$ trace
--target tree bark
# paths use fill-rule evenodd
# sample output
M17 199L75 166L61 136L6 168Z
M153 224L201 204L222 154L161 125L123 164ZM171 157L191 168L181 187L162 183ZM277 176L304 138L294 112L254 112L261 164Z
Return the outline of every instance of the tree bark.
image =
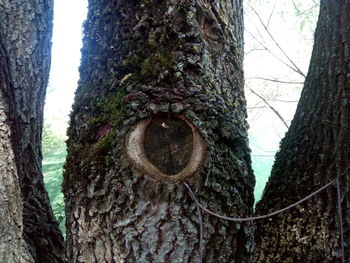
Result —
M23 238L23 208L22 201L20 197L19 180L15 161L10 140L10 128L7 122L7 117L6 113L9 105L4 105L4 101L0 92L0 175L0 188L1 192L0 199L0 230L1 234L0 239L0 262L8 262L21 263L34 262L34 261Z
M302 198L339 176L342 196L341 201L343 214L345 237L345 262L350 262L350 233L349 229L350 221L350 196L349 192L350 170L350 91L350 2L341 0L331 1L322 0L320 8L320 13L315 35L315 41L308 74L298 107L290 128L282 142L280 150L277 154L270 178L261 200L257 206L257 214L263 214L288 205ZM257 225L257 248L254 262L341 262L340 228L337 212L337 190L333 187L318 195L306 203L268 220L262 221Z
M241 1L169 0L165 1L151 0L131 1L91 0L85 26L79 84L70 121L67 161L65 167L63 189L66 200L67 228L67 253L69 262L154 262L199 262L199 222L195 204L188 195L182 183L187 180L203 204L214 211L229 216L246 216L252 214L254 177L252 172L247 139L246 106L243 90L243 26ZM184 116L199 133L206 145L207 160L198 172L184 179L156 179L142 169L135 168L128 157L124 145L128 134L139 121L158 117L165 118L172 116ZM253 245L252 224L234 224L204 214L203 218L204 224L205 262L251 262L251 254ZM147 136L153 141L147 144L147 151L157 151L156 133ZM183 123L174 117L172 121L160 123L164 129ZM174 167L165 163L164 171L177 172L182 166ZM158 148L164 147L160 141Z
M0 262L62 262L63 239L52 211L44 185L41 167L41 137L43 122L43 109L45 94L49 73L51 56L52 14L52 1L2 0L0 4L0 49L1 53L0 86L1 146L0 162L2 165L0 187L6 190L0 195L3 200L1 204L1 227L5 229L6 236L1 235ZM12 244L11 237L15 241ZM16 246L22 248L17 250Z

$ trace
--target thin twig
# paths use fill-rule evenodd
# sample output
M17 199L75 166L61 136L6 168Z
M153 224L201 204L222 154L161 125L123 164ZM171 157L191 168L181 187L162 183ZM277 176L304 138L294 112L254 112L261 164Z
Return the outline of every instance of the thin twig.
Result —
M295 10L296 10L297 14L299 15L301 12L298 8L294 1L295 0L292 0L293 5Z
M284 81L276 79L265 78L261 77L251 77L248 79L257 79L264 80L268 81L281 83L288 84L299 84L297 85L301 84L300 85L304 84L304 82L288 81Z
M267 22L267 27L268 27L273 14L277 3L277 0L276 0L273 7Z
M310 10L319 6L320 5L316 4L315 5L311 7L306 9L302 12L301 12L299 16L302 16L303 15Z
M319 6L319 0L318 2L314 0L312 0L315 5L315 6Z
M249 51L245 52L245 55L247 55L255 51L266 51L266 49L264 48L258 49L260 48L254 48Z
M282 116L280 114L274 107L270 105L266 99L254 91L255 90L250 89L250 91L262 100L263 100L266 105L274 112L287 128L289 128L289 126Z
M261 33L261 31L256 25L252 19L251 20L250 16L248 16L246 11L244 9L243 13L244 11L244 16L248 18L250 21L253 26L254 24L254 27L256 31L256 32L260 37L261 39L265 44L264 37Z
M262 20L260 16L256 10L248 3L249 6L253 11L259 20L261 24L264 28L267 33L270 37L271 39L279 49L284 55L287 59L295 68L296 72L297 72L305 78L306 76L293 61L286 53L275 39L270 32L263 21Z
M287 100L273 99L267 99L270 101L282 102L291 103L296 103L300 101L298 100L293 100L291 101Z
M295 68L291 66L287 63L281 59L276 55L268 48L257 38L252 34L249 30L245 29L247 33L255 39L263 48L279 61L286 66L295 72L299 74L300 74Z
M267 108L266 104L265 106L257 106L253 107L255 106L251 107L247 107L248 110L253 109L260 109Z

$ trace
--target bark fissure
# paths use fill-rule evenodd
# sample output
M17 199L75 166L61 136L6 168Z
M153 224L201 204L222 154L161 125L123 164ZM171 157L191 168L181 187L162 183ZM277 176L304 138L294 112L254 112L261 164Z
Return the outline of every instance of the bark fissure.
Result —
M52 1L28 1L22 0L0 2L0 25L1 65L1 91L2 95L1 102L9 106L5 107L6 122L10 130L11 151L16 165L15 171L18 175L21 193L20 195L23 209L23 236L28 247L29 251L35 262L62 262L63 252L63 239L51 209L47 193L44 186L41 168L41 136L43 121L43 109L45 92L48 80L50 65L51 37L52 27Z
M0 188L1 192L0 199L0 234L0 262L29 263L35 262L29 251L29 249L23 237L23 205L20 196L20 190L18 173L11 142L11 131L8 116L8 105L7 105L3 95L4 86L9 85L8 64L5 58L5 50L0 43L0 99Z
M350 40L349 36L350 6L349 1L321 1L320 14L315 36L314 48L306 81L294 119L288 132L282 142L280 151L276 154L276 161L262 199L257 208L259 214L276 209L296 201L319 186L339 177L343 194L342 205L344 211L349 210L348 191L349 180L350 124L350 99L349 95L350 81L349 69L350 57ZM339 234L339 222L337 214L337 198L336 189L332 188L297 208L277 217L271 221L262 221L257 227L258 245L255 262L341 262L341 250ZM344 215L345 244L350 242L349 215ZM344 257L348 260L350 254L347 247Z
M242 1L204 0L176 1L172 0L114 1L89 1L89 13L85 25L79 86L77 91L69 130L68 153L63 185L66 203L68 237L67 244L69 262L155 262L199 262L199 233L200 229L196 206L188 195L180 180L176 182L158 180L132 165L125 153L126 137L134 125L140 121L159 114L184 115L193 125L206 143L208 161L202 164L201 171L188 179L202 200L215 210L225 214L242 216L252 213L254 180L251 167L247 137L246 109L244 95L242 63L243 56ZM205 228L205 262L250 262L253 244L251 223L239 225L223 221L204 215L203 219ZM105 244L92 252L91 244L97 242ZM110 127L103 138L98 133L106 126ZM109 248L114 251L113 256L102 256ZM97 189L104 193L98 196ZM108 240L105 233L109 233Z

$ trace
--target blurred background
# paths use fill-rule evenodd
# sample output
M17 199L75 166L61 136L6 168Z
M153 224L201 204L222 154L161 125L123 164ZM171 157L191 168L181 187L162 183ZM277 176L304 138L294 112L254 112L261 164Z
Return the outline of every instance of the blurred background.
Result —
M244 0L245 36L245 58L244 62L245 80L245 90L247 101L250 146L252 151L252 161L256 180L255 193L255 202L259 201L268 178L280 140L284 137L295 111L307 72L313 44L313 35L317 19L319 4L319 0ZM43 168L45 182L55 214L64 234L64 200L61 192L62 172L66 154L65 140L69 117L79 76L78 69L80 62L80 49L82 45L82 26L87 14L87 0L60 0L55 2L54 15L54 26L51 71L45 106L45 120L43 134Z

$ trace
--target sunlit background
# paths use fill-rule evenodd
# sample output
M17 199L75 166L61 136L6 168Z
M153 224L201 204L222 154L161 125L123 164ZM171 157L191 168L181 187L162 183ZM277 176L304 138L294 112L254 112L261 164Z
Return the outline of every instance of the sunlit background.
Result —
M309 0L251 0L245 2L245 57L244 64L247 102L248 106L249 139L252 152L253 167L256 178L255 194L256 202L260 199L274 160L274 156L279 147L279 142L283 137L294 115L303 85L304 79L307 72L313 44L313 33L315 29L319 7L319 1Z
M57 136L65 136L68 121L68 117L74 97L74 92L76 88L79 77L78 69L81 55L80 50L82 46L82 22L86 19L87 11L87 0L56 0L54 6L54 26L52 44L52 60L49 86L47 92L45 108L45 115L46 123L51 124L53 130Z
M82 23L86 19L87 11L87 0L58 0L54 2L54 21L52 53L52 60L50 76L46 99L44 116L45 120L43 138L43 168L45 184L49 194L54 213L59 221L61 230L65 233L64 222L65 218L63 194L61 192L62 174L62 170L66 154L65 139L66 141L66 131L70 113L79 76L78 69L81 55L80 50L82 46Z
M313 43L313 35L318 13L318 1L310 0L251 0L245 2L245 59L244 66L246 82L246 91L248 114L250 146L252 150L253 167L256 178L255 199L259 200L269 175L274 160L274 156L294 114L307 71ZM43 167L46 184L55 214L64 230L64 207L63 196L61 192L62 170L66 153L65 141L68 122L75 91L79 77L78 68L80 63L82 40L82 24L87 14L87 0L56 0L54 11L54 25L51 72L45 107L45 121L43 139L43 152L44 156Z

